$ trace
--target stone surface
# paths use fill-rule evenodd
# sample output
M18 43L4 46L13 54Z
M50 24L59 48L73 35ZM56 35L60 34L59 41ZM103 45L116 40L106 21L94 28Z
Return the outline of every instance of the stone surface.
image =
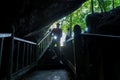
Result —
M32 73L27 76L25 76L27 77L22 80L70 80L68 76L68 74L66 70L39 70L41 71L37 71Z

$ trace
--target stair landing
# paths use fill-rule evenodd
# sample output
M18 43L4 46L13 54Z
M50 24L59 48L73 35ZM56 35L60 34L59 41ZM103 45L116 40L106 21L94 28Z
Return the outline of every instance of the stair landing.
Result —
M41 71L36 71L30 74L23 79L21 80L70 80L69 77L68 72L65 70L39 70Z

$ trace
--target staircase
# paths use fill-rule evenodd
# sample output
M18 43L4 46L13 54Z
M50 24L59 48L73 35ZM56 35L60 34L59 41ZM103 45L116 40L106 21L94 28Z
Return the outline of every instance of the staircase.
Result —
M73 74L71 74L69 69L67 65L65 64L64 60L57 57L55 52L53 51L55 50L51 50L48 48L46 52L44 54L42 58L38 61L38 65L36 69L37 70L34 70L30 72L21 79L22 80L72 80L74 79L70 76Z

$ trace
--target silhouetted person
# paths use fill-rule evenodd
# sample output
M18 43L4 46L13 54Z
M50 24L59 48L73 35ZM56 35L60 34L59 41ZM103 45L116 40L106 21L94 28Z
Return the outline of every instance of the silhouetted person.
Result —
M57 45L57 51L59 57L60 55L60 42L62 35L62 28L61 30L60 25L61 24L57 23L56 28L54 28L51 32L53 37L52 48L56 45Z
M87 66L87 62L86 58L87 56L85 55L88 55L84 53L84 48L83 50L84 46L84 41L82 36L81 35L81 31L82 33L81 27L79 25L75 25L74 28L74 46L75 50L74 48L75 52L76 65L76 69L77 79L75 80L87 80L88 76Z
M100 21L102 16L104 15L99 13L93 13L95 14L91 14L87 15L86 20L86 24L88 29L87 33L96 33L96 28L99 23L99 21Z
M76 34L80 34L81 32L81 28L77 23L74 27L74 33Z

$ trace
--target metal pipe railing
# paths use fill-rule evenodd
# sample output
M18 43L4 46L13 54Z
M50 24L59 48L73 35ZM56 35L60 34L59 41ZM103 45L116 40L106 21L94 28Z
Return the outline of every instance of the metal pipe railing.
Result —
M39 53L40 53L38 60L39 59L43 56L44 53L50 45L52 41L51 33L49 31L46 36L38 43L40 51L39 49Z
M100 37L113 38L120 38L120 36L112 35L101 34L89 33L83 33L78 35L86 37L85 36L87 37L90 36L96 37ZM68 42L72 40L74 40L74 39L72 36L71 38L66 41Z
M0 33L0 38L4 38L11 37L13 35L10 33Z
M6 75L6 79L9 80L16 78L14 77L18 75L19 76L23 74L36 65L37 65L37 62L42 56L49 46L52 40L51 35L49 32L38 44L27 40L16 37L13 36L15 35L10 34L6 34L6 33L4 34L0 34L0 41L1 39L0 46L0 70L1 68L1 64L2 66L1 61L2 63L3 46L6 46L6 49L3 50L7 50L4 52L7 52L5 56L4 54L4 57L7 56L6 59L6 61L8 56L7 72ZM39 51L35 51L38 50L35 48L38 48ZM36 46L40 45L39 46L39 47ZM6 43L5 45L3 44ZM1 71L0 73L2 73ZM10 46L7 46L8 45Z
M96 37L100 37L113 38L120 38L120 36L112 35L100 34L87 33L83 33L85 34L79 34L82 36L91 36Z
M14 41L15 40L26 43L30 44L37 45L37 43L30 41L23 39L16 37L14 37Z
M6 66L6 68L2 67L2 68L7 70L6 74L5 72L6 78L8 80L12 80L10 79L14 78L15 73L16 74L19 74L19 71L22 71L22 69L30 70L26 68L28 67L29 66L33 66L33 65L34 62L35 63L36 63L35 65L34 63L35 66L38 63L35 61L37 60L36 57L37 59L36 53L37 55L35 47L38 46L37 43L32 42L27 40L18 38L13 35L9 33L3 33L5 34L0 33L0 73L2 73L1 70L1 65L2 65ZM6 55L4 55L4 57L7 57L3 59L5 60L2 59L3 49L3 45L5 49L4 50L4 51ZM1 64L2 62L2 60L4 61L7 61L8 59L7 65ZM10 46L7 46L8 45Z
M13 78L17 75L20 76L20 72L22 76L22 74L23 74L33 67L37 65L37 61L36 57L37 59L36 53L37 55L35 47L36 48L38 46L37 43L32 42L24 39L19 39L21 38L14 37L13 40L14 38L14 43L15 47L16 47L18 48L14 48L14 51L13 56L16 56L18 58L14 58L13 62L17 65L13 65L13 69L14 67L17 68L13 70L12 74ZM32 56L33 55L35 56Z

